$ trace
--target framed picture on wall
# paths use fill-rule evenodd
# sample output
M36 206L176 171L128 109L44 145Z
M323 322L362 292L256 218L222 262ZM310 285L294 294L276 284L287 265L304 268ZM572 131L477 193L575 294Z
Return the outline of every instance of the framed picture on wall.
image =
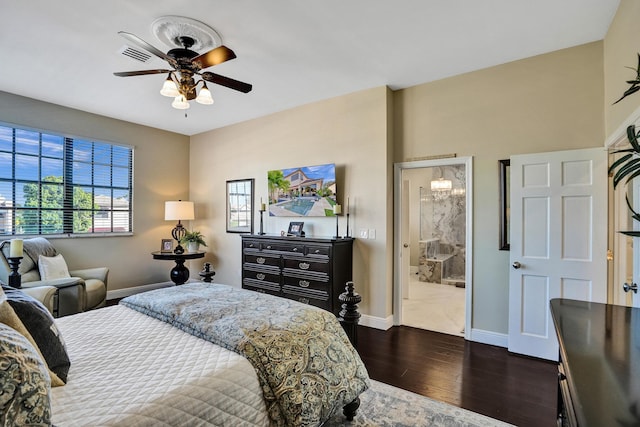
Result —
M499 177L500 205L499 248L501 250L510 250L509 228L510 210L510 162L509 158L504 160L499 160Z
M226 231L229 233L253 233L253 218L254 204L253 200L254 190L254 179L226 180Z

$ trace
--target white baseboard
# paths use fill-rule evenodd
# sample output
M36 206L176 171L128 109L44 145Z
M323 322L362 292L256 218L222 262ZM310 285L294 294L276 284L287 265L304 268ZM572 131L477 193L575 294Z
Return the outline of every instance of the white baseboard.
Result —
M472 329L471 336L470 340L476 342L507 348L508 346L508 335L489 331L476 329Z
M387 318L383 318L367 315L362 315L359 322L360 325L374 328L384 330L389 330L393 325L393 316L388 316Z

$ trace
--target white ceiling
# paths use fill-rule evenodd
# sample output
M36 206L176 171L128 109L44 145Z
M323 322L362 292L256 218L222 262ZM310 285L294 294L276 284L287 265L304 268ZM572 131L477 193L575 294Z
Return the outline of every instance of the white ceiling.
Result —
M527 57L603 39L619 4L619 0L245 0L62 0L0 0L0 90L102 115L184 134L191 135L305 104L369 88L387 85L394 90ZM187 114L170 106L171 99L159 95L165 74L121 78L112 72L164 68L168 65L158 58L144 65L121 55L117 51L127 43L117 32L127 30L163 51L171 49L155 38L151 30L152 21L163 15L179 15L199 20L213 28L221 35L224 44L235 51L237 58L207 70L253 84L253 92L245 94L217 85L209 84L215 103L209 107L193 102Z

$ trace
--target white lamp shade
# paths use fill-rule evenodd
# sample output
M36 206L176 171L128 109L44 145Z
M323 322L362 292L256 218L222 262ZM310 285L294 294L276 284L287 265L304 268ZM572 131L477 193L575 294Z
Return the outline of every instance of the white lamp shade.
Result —
M180 95L176 96L174 100L171 105L173 107L177 109L189 109L190 105L184 95L180 94Z
M167 78L164 83L162 88L160 92L162 96L172 97L174 98L180 95L180 94L177 87L175 83L171 78Z
M191 220L195 219L194 210L194 203L190 201L165 201L165 220Z
M214 103L214 101L208 88L205 85L200 91L198 95L195 100L199 103L202 104L206 105L210 105Z

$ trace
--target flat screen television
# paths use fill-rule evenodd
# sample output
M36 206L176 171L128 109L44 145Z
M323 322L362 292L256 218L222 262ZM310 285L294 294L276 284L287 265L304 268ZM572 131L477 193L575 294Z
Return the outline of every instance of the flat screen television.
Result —
M269 208L268 206L269 216L298 217L325 216L334 216L333 207L336 203L336 187L335 164L322 164L324 165L307 166L268 171Z

